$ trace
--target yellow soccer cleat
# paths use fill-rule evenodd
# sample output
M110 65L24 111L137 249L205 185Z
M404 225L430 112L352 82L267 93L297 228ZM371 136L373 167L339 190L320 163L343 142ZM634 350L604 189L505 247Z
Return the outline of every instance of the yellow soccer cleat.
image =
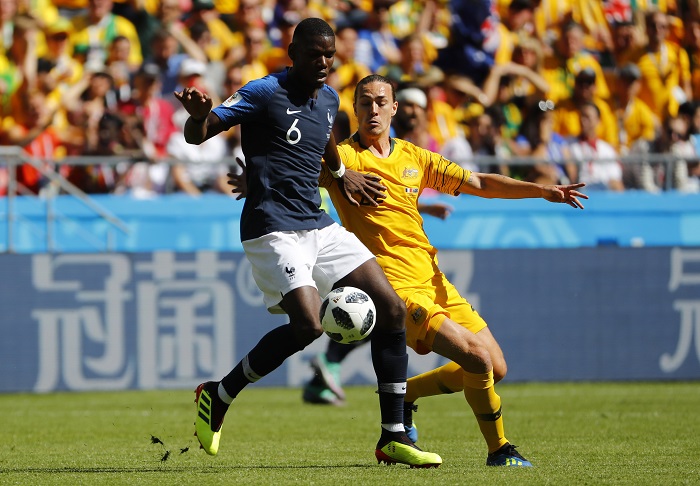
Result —
M396 441L390 441L383 446L375 450L375 455L379 463L394 464L399 463L408 465L412 468L424 468L439 467L442 463L442 458L437 454L423 451L414 445L411 445Z
M207 382L199 385L195 391L196 395L195 402L197 410L197 414L195 422L195 434L200 444L200 448L210 455L216 455L218 451L221 434L221 430L224 416L228 407L218 398L217 391L217 382Z

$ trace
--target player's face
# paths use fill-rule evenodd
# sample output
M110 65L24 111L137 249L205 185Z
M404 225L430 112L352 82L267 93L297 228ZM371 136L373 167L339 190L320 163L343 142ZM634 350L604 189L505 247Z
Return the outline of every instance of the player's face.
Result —
M335 53L335 37L318 36L305 39L293 43L290 47L290 55L293 61L293 70L298 79L302 84L311 86L315 88L320 88L326 81L329 75L330 69L333 64Z
M396 113L398 104L393 98L392 88L388 83L378 82L372 82L362 86L358 91L354 105L355 115L357 116L360 133L367 135L379 135L389 130L392 118Z

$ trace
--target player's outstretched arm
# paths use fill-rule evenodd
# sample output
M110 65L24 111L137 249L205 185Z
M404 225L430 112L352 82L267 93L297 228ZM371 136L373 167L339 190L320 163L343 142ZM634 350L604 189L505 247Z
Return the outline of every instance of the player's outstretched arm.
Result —
M551 202L565 203L575 208L584 209L580 199L588 199L588 196L577 190L585 186L585 183L581 183L565 185L544 185L516 180L506 176L496 174L474 173L459 187L459 192L488 198L516 199L541 197Z

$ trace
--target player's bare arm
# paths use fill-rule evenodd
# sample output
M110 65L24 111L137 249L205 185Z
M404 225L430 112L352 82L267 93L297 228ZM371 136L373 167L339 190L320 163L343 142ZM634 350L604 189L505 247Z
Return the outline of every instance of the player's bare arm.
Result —
M174 95L180 102L190 115L185 125L184 130L185 139L188 143L199 145L199 144L223 131L223 127L219 119L216 115L211 113L213 106L213 100L206 94L193 87L189 87L180 92L174 92Z
M515 199L528 198L543 198L550 202L565 203L575 208L585 208L579 199L588 199L587 195L577 190L586 185L582 183L563 185L542 185L513 179L509 177L497 174L473 173L459 188L460 192L487 198Z
M353 206L367 205L376 206L385 198L385 193L386 188L382 186L378 177L353 171L346 170L338 152L333 134L331 133L330 138L326 147L324 157L324 161L336 180L343 195Z

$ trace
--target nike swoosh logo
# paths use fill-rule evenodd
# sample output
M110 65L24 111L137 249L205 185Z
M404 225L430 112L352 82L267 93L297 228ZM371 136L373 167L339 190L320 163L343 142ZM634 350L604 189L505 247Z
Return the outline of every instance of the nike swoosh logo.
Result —
M289 116L290 115L302 112L300 111L302 110L292 110L289 108L287 108L286 112Z

